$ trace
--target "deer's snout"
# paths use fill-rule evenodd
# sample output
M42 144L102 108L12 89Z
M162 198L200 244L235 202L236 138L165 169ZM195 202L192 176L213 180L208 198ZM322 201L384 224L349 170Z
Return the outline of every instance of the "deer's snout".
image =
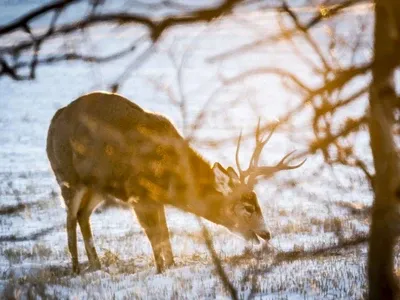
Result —
M270 232L265 230L266 231L261 231L256 233L257 235L257 236L266 241L269 241L271 238L271 234Z

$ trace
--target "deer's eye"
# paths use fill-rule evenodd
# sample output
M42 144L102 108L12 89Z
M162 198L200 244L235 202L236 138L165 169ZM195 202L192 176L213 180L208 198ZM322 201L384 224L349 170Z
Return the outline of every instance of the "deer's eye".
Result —
M256 208L252 205L250 204L246 204L245 203L244 208L246 211L247 212L251 214L254 213L255 209Z

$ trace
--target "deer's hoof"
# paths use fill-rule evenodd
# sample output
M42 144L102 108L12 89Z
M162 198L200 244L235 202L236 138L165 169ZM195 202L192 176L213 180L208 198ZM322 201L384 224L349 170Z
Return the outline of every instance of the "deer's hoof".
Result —
M91 264L84 270L84 273L93 272L100 270L101 270L101 264L98 262Z
M77 265L72 267L72 271L74 275L79 275L80 273L80 267Z
M167 269L173 267L175 264L174 260L169 261L165 262L164 268Z

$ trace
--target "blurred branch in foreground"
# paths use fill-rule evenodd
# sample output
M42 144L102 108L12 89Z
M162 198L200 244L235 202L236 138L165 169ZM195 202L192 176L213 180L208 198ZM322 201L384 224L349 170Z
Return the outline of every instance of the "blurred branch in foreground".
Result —
M209 22L218 17L229 12L244 0L225 0L213 6L200 7L187 5L181 5L178 14L168 15L164 17L152 17L153 10L161 12L171 7L172 1L161 1L156 9L151 5L147 8L147 12L142 13L130 12L122 9L116 12L106 9L107 1L93 1L63 0L54 1L33 10L0 27L0 39L12 38L12 34L22 32L28 35L28 38L19 38L9 45L0 47L0 76L7 76L15 80L31 80L36 78L36 70L39 65L51 64L62 61L75 60L93 63L100 63L118 59L133 53L141 43L137 40L125 49L118 50L110 55L104 56L87 55L66 49L57 52L65 52L42 57L40 52L45 45L60 36L68 36L82 31L96 25L105 24L118 26L137 25L147 28L149 42L155 43L167 29L175 26L200 22ZM86 5L89 11L87 15L71 21L64 17L63 13L75 5ZM52 15L50 22L45 30L32 23ZM22 61L21 57L25 55L31 56L29 60ZM146 10L146 4L133 2L133 5L144 6ZM24 71L27 67L28 72Z

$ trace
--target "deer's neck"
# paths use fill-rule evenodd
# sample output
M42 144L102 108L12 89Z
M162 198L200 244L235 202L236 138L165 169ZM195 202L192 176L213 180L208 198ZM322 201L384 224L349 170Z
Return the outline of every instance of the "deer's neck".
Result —
M183 210L207 219L215 223L218 223L220 213L224 206L224 198L215 192L215 176L209 163L199 154L194 149L189 149L187 169L179 176L179 179L172 179L171 186L173 190L170 198L171 200L171 204Z

